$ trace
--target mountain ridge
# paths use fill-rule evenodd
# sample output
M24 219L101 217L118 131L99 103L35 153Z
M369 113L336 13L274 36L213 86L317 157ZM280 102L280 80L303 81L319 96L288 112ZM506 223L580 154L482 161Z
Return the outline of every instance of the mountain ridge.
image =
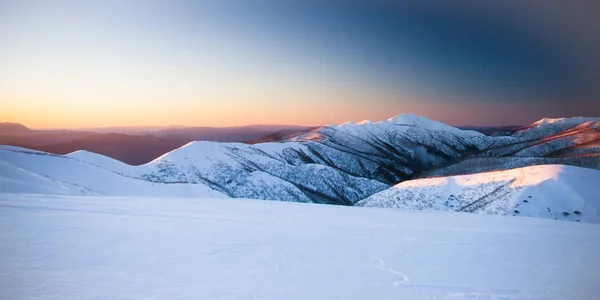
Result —
M594 122L569 122L568 126L547 122L551 129L527 128L508 136L487 136L478 132L458 129L417 115L401 115L383 121L320 127L307 133L302 133L282 141L252 144L193 141L166 153L145 164L134 166L115 162L108 158L85 152L77 152L62 156L52 156L54 166L62 159L75 159L86 165L108 170L122 177L145 181L157 185L197 185L204 186L230 197L351 205L402 182L428 177L471 174L495 170L503 170L541 164L564 164L600 169L600 127ZM49 171L32 166L28 161L28 150L2 147L0 151L0 160L36 174ZM6 151L18 153L10 156Z

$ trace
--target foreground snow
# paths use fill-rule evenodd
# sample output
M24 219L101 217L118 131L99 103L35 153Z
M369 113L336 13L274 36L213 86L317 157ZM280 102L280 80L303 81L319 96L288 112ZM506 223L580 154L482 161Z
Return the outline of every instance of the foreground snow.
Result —
M600 181L600 171L570 166L552 165L543 165L507 170L466 175L413 180L403 182L391 188L373 195L357 203L358 206L379 207L406 209L414 209L441 210L524 216L586 222L600 223L600 199L598 195L598 185Z
M234 199L134 198L0 194L0 299L378 299L598 299L600 275L600 225L563 222L538 219L427 211L405 211Z

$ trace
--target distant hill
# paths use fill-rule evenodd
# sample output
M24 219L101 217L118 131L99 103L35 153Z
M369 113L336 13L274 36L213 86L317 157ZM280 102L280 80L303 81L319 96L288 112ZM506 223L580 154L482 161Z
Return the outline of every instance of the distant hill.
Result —
M219 128L207 127L121 127L92 129L96 131L54 130L33 130L21 124L13 123L0 123L0 145L12 145L57 154L65 154L80 150L84 150L105 155L131 165L139 165L149 162L163 154L178 148L192 141L247 142L278 134L282 137L305 132L313 128L309 127L286 125L259 125ZM122 132L133 132L128 135Z
M156 131L153 134L159 137L181 138L198 141L234 142L246 142L255 140L272 134L281 133L285 133L286 135L308 131L314 127L286 125L249 125L251 126L229 127L224 127L220 128L214 127L197 127L175 128L170 128Z
M21 124L16 123L4 122L0 122L0 135L23 135L30 134L34 131L29 128Z
M180 147L191 141L190 139L172 138L162 138L151 135L131 135L108 133L110 134L93 134L69 141L35 148L33 149L58 154L66 154L80 150L84 150L104 155L132 165L138 165L146 163L154 159L167 152L171 151Z
M304 134L316 129L320 127L309 127L299 131L296 129L289 129L271 133L251 140L245 141L250 144L272 142L277 142L292 138L293 137L300 134Z
M465 130L471 130L479 132L489 136L506 136L511 135L516 132L520 130L524 129L525 126L517 125L510 126L458 126L458 128Z
M66 131L43 131L31 130L31 132L27 134L16 134L10 135L0 132L0 144L21 146L26 145L26 147L38 147L67 142L76 139L96 134L92 132Z

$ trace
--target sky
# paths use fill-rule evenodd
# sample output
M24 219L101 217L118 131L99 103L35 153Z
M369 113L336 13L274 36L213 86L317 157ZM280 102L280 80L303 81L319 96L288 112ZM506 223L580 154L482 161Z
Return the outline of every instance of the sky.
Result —
M0 0L0 121L18 122L33 128L46 129L115 126L236 126L254 124L322 125L364 120L381 120L403 113L414 113L454 125L503 125L526 124L545 117L600 116L600 5L588 0L560 1L434 1L422 0L388 1L286 1L229 1L180 1L176 0L114 1Z

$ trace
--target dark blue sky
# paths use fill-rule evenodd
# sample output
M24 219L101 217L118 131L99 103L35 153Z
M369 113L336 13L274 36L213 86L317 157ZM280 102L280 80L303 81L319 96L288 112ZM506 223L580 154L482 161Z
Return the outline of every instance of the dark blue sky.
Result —
M274 40L280 40L282 44L291 43L297 50L366 72L381 82L406 88L417 94L434 93L444 98L480 101L499 99L506 101L529 100L561 101L578 99L597 100L600 89L597 85L581 86L582 81L592 81L583 77L597 76L592 63L585 62L590 57L578 57L580 47L587 44L571 44L558 29L543 23L553 15L545 12L546 6L541 4L528 16L519 5L514 4L503 11L487 4L469 5L467 1L447 1L262 1L260 4L250 2L227 11L228 22L240 22L244 26L256 26ZM597 28L576 27L572 29L585 36L588 29L590 42L598 43ZM566 26L557 21L555 26Z

